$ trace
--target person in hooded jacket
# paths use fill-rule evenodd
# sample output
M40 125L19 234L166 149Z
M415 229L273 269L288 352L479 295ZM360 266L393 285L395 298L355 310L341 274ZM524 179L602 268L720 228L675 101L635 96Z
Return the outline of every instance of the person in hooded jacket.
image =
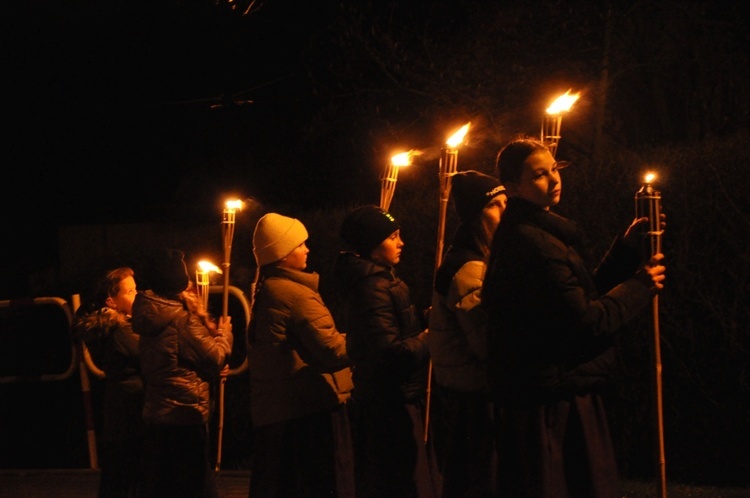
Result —
M255 285L249 341L250 403L254 434L252 464L249 496L253 498L284 497L353 497L354 491L350 429L346 403L353 388L344 335L338 329L318 290L319 274L305 271L309 250L305 244L309 233L299 220L275 213L266 213L257 223L253 236L253 249L258 268Z
M474 170L459 172L452 176L450 195L460 222L449 247L436 274L429 321L430 335L429 348L433 366L434 384L433 392L439 399L436 416L432 417L439 440L440 466L443 483L442 498L467 497L478 498L492 496L494 489L492 409L487 380L487 314L481 306L481 290L491 241L506 205L505 189L496 178Z
M93 294L77 309L73 329L75 337L84 343L95 365L104 372L103 421L99 449L100 474L98 494L99 498L121 497L131 498L136 496L145 427L142 418L144 383L141 375L138 346L140 337L134 333L131 326L132 305L137 293L134 272L130 267L119 267L109 271L97 282Z
M397 497L432 496L432 483L422 440L424 405L429 359L426 330L412 301L408 285L396 276L394 266L399 263L403 246L399 225L391 214L373 205L364 205L350 212L343 221L340 234L351 249L339 253L334 269L336 285L342 304L341 314L342 326L347 332L347 351L354 364L353 372L354 388L353 394L355 457L358 497Z
M560 201L562 190L561 170L567 165L556 160L544 144L535 139L521 138L508 143L497 155L497 169L510 199L495 234L482 291L482 305L488 312L488 378L496 411L499 461L498 491L501 497L563 498L568 497L621 498L615 455L604 408L603 391L616 368L613 335L621 332L625 324L650 305L652 297L663 288L665 276L662 254L644 255L638 251L639 226L649 219L637 218L615 241L596 269L590 270L581 247L582 235L575 223L551 211Z
M220 318L218 326L203 308L201 300L191 286L182 250L166 249L155 254L146 273L147 291L138 293L133 305L132 328L140 337L139 348L142 370L146 385L143 418L147 426L144 454L144 463L138 495L147 498L181 497L217 497L217 488L208 454L208 425L211 402L209 395L211 384L225 367L232 349L233 339L230 317Z

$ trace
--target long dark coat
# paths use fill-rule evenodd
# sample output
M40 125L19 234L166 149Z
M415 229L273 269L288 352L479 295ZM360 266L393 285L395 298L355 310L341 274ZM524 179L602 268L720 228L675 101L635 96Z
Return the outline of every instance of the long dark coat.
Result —
M511 198L495 235L483 289L483 304L489 312L488 343L488 364L490 388L497 408L503 412L498 435L500 442L501 495L545 497L587 496L606 497L620 496L616 465L604 409L598 394L613 372L615 358L612 337L624 324L647 306L654 291L649 274L639 268L641 262L637 251L618 238L595 272L590 272L577 247L580 239L577 227L571 221L541 209L522 199Z

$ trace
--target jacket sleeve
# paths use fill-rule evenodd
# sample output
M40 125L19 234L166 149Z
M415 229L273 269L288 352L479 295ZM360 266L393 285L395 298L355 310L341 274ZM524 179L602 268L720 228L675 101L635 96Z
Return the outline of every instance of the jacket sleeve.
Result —
M551 313L551 317L557 316L557 320L565 329L582 334L587 337L612 334L632 318L648 304L652 292L642 279L635 275L618 283L602 296L597 293L591 275L586 271L584 263L576 251L551 236L536 231L527 238L532 252L539 258L537 264L532 264L529 268L529 273L542 272L536 276L528 275L532 278L541 278L542 287L552 305L548 310L541 309L546 305L540 299L540 313Z
M140 336L134 333L130 324L128 324L117 328L113 333L114 342L117 349L121 354L129 358L139 358L139 351L138 349Z
M398 313L409 310L397 310L389 290L390 282L384 279L370 279L360 288L361 312L357 319L361 320L361 326L364 332L368 336L367 341L373 352L378 351L387 361L396 361L401 367L411 371L420 367L429 357L427 345L427 333L423 331L403 338Z
M350 362L346 354L346 345L344 336L337 330L332 316L329 310L318 293L312 291L302 293L292 307L293 313L292 319L293 325L292 332L311 358L304 358L307 362L317 367L323 372L334 372L349 366Z
M485 269L485 264L480 261L469 261L462 266L455 275L449 289L448 301L454 308L456 317L474 355L483 360L487 358L487 312L481 305L481 291Z
M189 312L184 319L177 322L178 327L180 327L178 353L180 359L188 362L204 373L211 375L215 375L219 373L226 363L231 352L233 343L233 335L231 330L213 335L209 329L201 322L200 318Z

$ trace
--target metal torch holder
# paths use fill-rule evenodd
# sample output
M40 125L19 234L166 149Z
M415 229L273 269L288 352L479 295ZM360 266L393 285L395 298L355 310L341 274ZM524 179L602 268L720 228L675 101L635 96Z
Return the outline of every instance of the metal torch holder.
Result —
M223 214L222 227L224 251L224 257L222 265L223 275L223 294L222 317L228 317L228 306L229 296L228 296L230 272L230 263L232 246L232 242L234 234L235 224L235 209L224 209Z
M208 309L209 288L210 282L209 276L209 271L197 270L196 273L196 279L198 294L201 299L203 309L207 311Z
M390 163L386 168L381 179L381 188L380 205L381 209L388 211L394 194L397 180L398 171L398 167Z
M457 170L458 158L458 149L454 148L444 148L440 157L439 172L440 192L439 205L439 219L437 237L435 271L438 269L442 261L447 211L450 195L452 179Z
M666 498L667 494L663 417L662 374L662 366L660 346L659 303L659 294L652 296L652 318L655 400L655 420L657 441L658 497ZM663 232L661 228L661 194L649 183L644 183L635 196L636 218L648 217L648 227L641 230L641 250L644 257L649 257L662 252L661 244Z
M554 159L556 155L558 144L561 138L561 129L562 115L558 114L559 115L545 115L542 121L541 136L541 140L548 148Z

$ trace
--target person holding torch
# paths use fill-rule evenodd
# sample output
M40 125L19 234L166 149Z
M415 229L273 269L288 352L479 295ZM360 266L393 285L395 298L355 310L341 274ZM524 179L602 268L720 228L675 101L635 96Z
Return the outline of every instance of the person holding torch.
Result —
M487 357L486 312L481 306L481 289L491 242L507 201L505 189L496 178L474 170L457 172L453 177L450 196L460 221L444 259L436 273L429 322L430 335L429 348L439 403L435 422L439 429L434 432L440 436L442 488L442 498L469 496L479 498L492 496L494 486L492 482L493 432L491 406L487 384L486 361Z
M341 223L340 234L347 248L339 253L334 266L335 284L341 303L341 325L347 332L347 351L353 362L354 389L352 398L353 428L355 447L356 493L358 497L401 497L406 498L434 496L432 477L427 463L431 460L422 441L427 374L429 355L426 328L412 301L410 287L396 275L395 266L400 263L404 243L401 238L400 225L390 213L375 205L363 205L349 212Z
M625 324L649 306L652 297L663 288L666 273L661 252L644 261L638 249L639 229L649 218L638 218L618 237L594 272L589 270L580 246L582 237L575 223L552 212L562 196L561 170L566 164L555 160L547 146L537 140L521 138L508 144L498 154L496 168L510 198L494 237L482 291L482 304L488 312L488 378L496 414L499 460L498 492L501 497L582 497L615 498L622 497L613 446L600 391L615 371L613 338Z
M143 269L145 291L137 293L132 308L132 330L140 336L139 349L142 370L145 381L145 397L143 415L146 427L143 467L138 497L176 497L216 498L217 492L214 471L209 461L208 448L208 423L211 410L210 382L216 378L227 363L233 344L231 317L220 317L218 325L204 308L201 299L192 287L182 250L164 249L154 253Z
M260 218L253 233L253 250L258 268L256 277L249 337L250 406L254 430L253 453L249 497L287 497L298 496L343 498L354 495L352 459L347 404L353 387L345 337L338 329L319 292L319 274L306 270L309 250L306 245L309 233L298 219L271 212Z

